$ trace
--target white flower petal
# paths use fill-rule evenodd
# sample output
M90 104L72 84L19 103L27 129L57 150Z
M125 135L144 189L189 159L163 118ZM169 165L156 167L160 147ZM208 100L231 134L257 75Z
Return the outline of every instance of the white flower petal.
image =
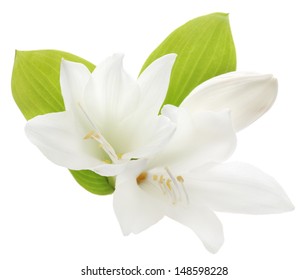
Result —
M105 134L104 130L108 127L112 126L127 115L134 112L138 108L138 104L140 96L140 90L137 82L130 78L128 74L124 71L122 63L123 55L116 54L108 58L95 68L85 90L85 107L87 112L91 115L91 119L96 120L96 125L100 128L102 133Z
M177 207L170 207L166 215L175 220L192 229L195 233L200 239L203 243L206 248L212 253L216 253L222 245L224 240L223 233L223 229L221 223L214 213L204 205L195 205L189 204L189 207L185 208Z
M59 165L75 170L86 169L90 169L103 163L100 159L101 154L98 149L97 144L90 141L83 140L83 136L77 126L70 112L61 112L59 113L52 113L35 117L26 124L25 130L26 134L32 143L36 145L48 159Z
M210 208L216 211L255 214L264 214L279 213L293 210L294 208L291 202L285 192L273 178L256 168L244 163L228 163L226 164L219 164L209 169L200 168L194 171L189 174L185 175L185 183L190 189L193 198L207 204Z
M123 159L140 158L145 158L153 155L165 147L174 133L177 126L167 118L161 115L151 119L147 122L141 122L140 127L142 125L144 129L135 130L127 140L126 138L126 145L131 147L131 151L126 153L122 157Z
M90 169L91 170L98 174L102 176L115 176L119 174L124 171L128 163L129 162L122 162L118 164L116 163L109 164L105 163L99 165L95 167Z
M193 111L206 110L218 111L227 108L231 110L233 125L236 131L243 129L261 116L271 107L275 100L278 88L277 80L271 75L263 75L251 73L231 72L213 78L203 83L194 89L185 99L180 106L189 109Z
M91 74L87 67L80 63L73 62L67 61L63 59L61 63L60 76L61 91L63 97L66 110L70 110L74 108L82 99L84 89L86 85L90 78Z
M167 94L171 72L173 66L176 58L176 54L168 54L156 60L150 65L145 69L138 79L138 83L142 91L141 102L140 106L146 109L149 114L157 114L159 111Z
M163 204L158 203L161 202L138 186L136 179L145 167L145 160L139 160L137 161L133 161L122 174L118 175L116 181L116 187L113 200L114 210L124 235L127 235L131 233L138 233L146 229L160 220L164 215L164 211Z
M222 161L228 158L234 150L236 145L236 137L231 122L229 111L218 112L198 112L193 114L183 108L178 108L170 105L163 107L162 114L172 115L176 118L177 124L177 130L165 149L151 160L149 164L151 167L160 166L168 166L175 172L179 174L213 161ZM170 110L172 111L171 113L165 112ZM175 114L175 110L178 110L177 114Z

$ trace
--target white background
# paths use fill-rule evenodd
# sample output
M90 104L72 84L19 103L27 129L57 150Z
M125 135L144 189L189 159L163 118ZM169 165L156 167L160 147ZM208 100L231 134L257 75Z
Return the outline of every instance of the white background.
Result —
M191 275L191 279L307 279L308 224L308 148L308 113L306 109L308 101L308 57L306 1L242 0L109 0L67 1L63 0L43 1L24 1L12 0L0 2L0 221L0 279L54 279L174 279L180 276L151 277L88 277L79 275L82 268L104 266L110 268L132 267L173 269L178 266L229 266L229 276L196 277ZM141 234L123 237L112 209L112 196L104 197L92 195L80 187L72 178L66 169L57 166L47 160L25 137L23 129L26 122L11 97L10 82L15 50L56 49L67 51L83 57L97 64L105 57L115 52L125 52L125 66L134 77L148 55L170 32L192 18L217 11L230 13L231 26L237 50L238 69L273 73L279 80L279 97L270 112L248 128L238 134L238 148L231 160L245 161L259 167L276 178L284 188L296 207L295 211L279 215L257 216L218 213L225 230L225 244L215 256L207 252L198 239L190 230L168 219L162 221Z

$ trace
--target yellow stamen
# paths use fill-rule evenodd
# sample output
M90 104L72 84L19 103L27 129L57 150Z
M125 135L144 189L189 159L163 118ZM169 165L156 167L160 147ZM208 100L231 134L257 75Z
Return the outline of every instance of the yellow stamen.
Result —
M171 184L172 180L171 179L167 179L167 180L166 184L170 191L172 189Z
M96 132L92 130L90 131L85 135L83 139L86 140L92 138L92 137L95 133Z
M146 180L147 176L147 173L146 172L142 172L137 178L136 180L138 185L139 185Z
M159 183L162 184L163 184L164 180L164 178L162 174L159 179Z
M155 181L159 178L158 177L155 173L153 176L153 180Z
M178 176L176 177L177 181L179 181L181 183L185 182L184 181L183 177L182 176Z

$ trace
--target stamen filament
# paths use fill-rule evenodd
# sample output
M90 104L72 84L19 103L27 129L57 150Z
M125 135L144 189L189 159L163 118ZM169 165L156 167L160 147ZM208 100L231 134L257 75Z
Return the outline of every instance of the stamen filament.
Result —
M84 138L84 139L88 139L91 138L97 141L101 144L102 149L106 152L110 159L111 159L112 163L116 163L119 162L119 158L116 153L112 146L109 143L100 132L98 128L94 123L81 105L82 104L78 103L79 106L84 115L92 127L93 128Z
M184 185L184 180L182 176L178 176L175 178L171 172L168 167L163 168L165 169L172 181L177 190L178 196L179 196L179 200L182 200L182 195L180 190L181 188L184 193L185 197L187 203L189 203L189 198ZM180 189L178 182L180 183L181 187Z
M173 188L169 188L167 184L165 178L163 181L163 185L166 192L169 195L173 205L174 204L176 203L176 195Z
M119 161L119 159L111 145L108 142L101 134L96 134L92 135L92 138L100 143L103 149L108 155L114 164L115 163Z
M176 188L174 189L176 189L180 202L182 199L180 189L177 182L175 178L171 172L168 167L165 167L165 169L173 183Z
M179 180L180 184L182 187L182 189L185 195L185 200L186 198L187 203L189 203L189 198L185 188L184 181L185 180Z

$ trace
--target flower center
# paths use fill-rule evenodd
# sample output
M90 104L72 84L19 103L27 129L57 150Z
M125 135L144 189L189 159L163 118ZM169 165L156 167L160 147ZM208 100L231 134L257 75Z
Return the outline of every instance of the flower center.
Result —
M171 172L168 167L164 167L166 168L162 168L151 170L148 172L142 172L136 179L138 186L142 187L145 189L148 187L159 189L164 196L168 198L169 202L171 201L172 204L183 203L188 204L189 202L188 194L187 194L184 183L184 178L181 176L174 176Z
M98 132L91 130L90 132L85 135L83 139L85 140L90 139L96 140L99 144L99 148L100 147L104 150L111 160L114 163L118 162L121 157L116 154L113 148L105 138ZM107 160L106 163L109 163Z

